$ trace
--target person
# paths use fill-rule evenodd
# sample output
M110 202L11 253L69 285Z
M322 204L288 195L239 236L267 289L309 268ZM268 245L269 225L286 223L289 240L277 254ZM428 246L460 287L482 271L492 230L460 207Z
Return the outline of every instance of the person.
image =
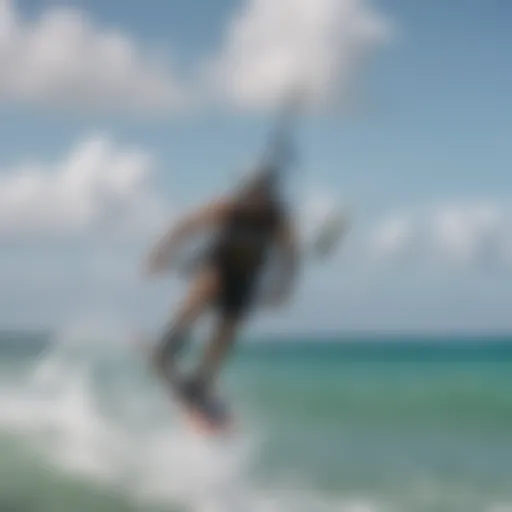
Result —
M299 265L297 236L290 216L279 193L277 169L264 168L236 194L214 200L183 218L163 237L150 254L147 271L153 275L164 270L173 251L181 243L200 230L216 229L213 242L209 244L191 279L187 294L171 324L153 351L152 359L158 373L171 382L180 383L183 392L190 401L203 401L211 395L219 372L238 334L251 314L256 309L259 286L264 270L268 267L272 254L276 255L272 288L267 299L267 305L274 308L284 304L290 298ZM186 379L177 378L176 359L186 343L187 334L202 314L212 308L216 317L216 325L196 371Z

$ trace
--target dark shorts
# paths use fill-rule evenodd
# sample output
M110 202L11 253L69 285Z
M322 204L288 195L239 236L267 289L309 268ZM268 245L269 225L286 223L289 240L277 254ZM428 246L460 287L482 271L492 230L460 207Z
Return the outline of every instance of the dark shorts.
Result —
M257 272L247 273L237 273L221 267L218 268L220 276L220 290L214 305L222 315L239 317L243 316L252 305L255 293L257 278Z

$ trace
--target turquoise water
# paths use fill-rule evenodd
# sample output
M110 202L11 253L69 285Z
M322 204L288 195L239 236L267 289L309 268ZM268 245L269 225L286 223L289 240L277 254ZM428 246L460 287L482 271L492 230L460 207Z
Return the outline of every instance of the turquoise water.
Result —
M102 340L71 342L61 335L59 342L4 334L0 339L0 391L3 397L0 418L2 457L0 464L0 510L27 512L96 511L296 512L349 511L390 511L505 512L512 509L512 339L431 339L382 337L336 340L298 340L242 345L231 361L222 384L234 407L241 427L232 438L208 440L184 430L174 409L134 351L126 344Z

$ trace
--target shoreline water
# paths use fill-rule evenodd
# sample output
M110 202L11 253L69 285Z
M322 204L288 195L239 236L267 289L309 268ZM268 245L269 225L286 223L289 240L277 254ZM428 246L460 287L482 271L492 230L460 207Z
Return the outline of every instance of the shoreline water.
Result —
M169 400L129 345L109 338L89 340L86 335L70 341L61 332L57 338L17 334L0 339L0 444L5 454L0 471L6 483L0 487L0 507L27 512L88 512L93 509L103 512L355 512L495 512L495 506L512 502L512 337L452 339L373 337L348 341L306 338L290 343L280 338L240 344L226 370L225 389L244 426L240 437L234 442L210 443L191 435L181 426Z

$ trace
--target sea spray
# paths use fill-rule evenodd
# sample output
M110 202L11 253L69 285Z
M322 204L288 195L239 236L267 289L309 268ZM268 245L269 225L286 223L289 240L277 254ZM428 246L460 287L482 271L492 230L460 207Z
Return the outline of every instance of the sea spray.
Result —
M297 512L308 502L304 498L298 504L291 494L286 498L261 490L251 481L250 473L252 461L257 458L260 440L248 431L230 438L208 438L192 432L179 422L173 406L147 373L147 369L128 345L115 344L116 348L92 338L85 340L84 335L91 336L91 331L75 331L73 336L58 335L46 352L33 363L32 370L24 382L1 389L0 429L23 440L48 468L75 478L81 478L98 487L111 489L134 503L163 507L171 505L179 510L191 510L197 512ZM132 370L132 378L137 382L145 382L144 386L134 387L116 395L118 410L122 412L112 417L106 414L108 399L97 384L97 368L109 363L115 367L121 362ZM316 510L321 512L326 500L310 497Z
M484 512L505 509L512 500L510 481L512 453L510 402L512 386L512 350L458 345L459 349L410 344L403 348L382 343L358 344L357 355L340 345L325 347L320 342L288 344L286 350L272 343L260 354L255 346L248 352L242 348L226 368L226 385L232 405L242 424L236 436L210 440L185 428L172 402L139 355L132 349L123 330L85 328L64 329L42 353L40 344L12 351L12 343L0 348L0 510L28 512L250 512Z

